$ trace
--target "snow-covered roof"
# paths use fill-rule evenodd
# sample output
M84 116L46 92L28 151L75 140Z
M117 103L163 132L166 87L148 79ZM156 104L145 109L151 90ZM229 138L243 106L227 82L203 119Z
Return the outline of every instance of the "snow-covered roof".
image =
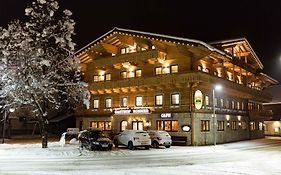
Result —
M256 61L261 69L263 69L264 66L263 65L253 49L246 38L244 37L240 38L233 39L223 40L211 42L209 42L210 45L223 44L232 43L241 42L245 42L246 44L249 48Z
M186 42L194 44L198 44L208 49L208 50L216 52L230 59L232 59L233 58L224 52L202 41L198 40L185 38L172 36L160 34L158 34L147 32L140 31L127 29L119 28L116 27L111 30L98 38L85 46L77 51L76 54L76 55L83 51L89 47L93 45L102 39L106 36L114 32L124 32L137 34L142 35L146 35L152 37L162 38L167 40L171 40L176 41L174 40L181 42Z

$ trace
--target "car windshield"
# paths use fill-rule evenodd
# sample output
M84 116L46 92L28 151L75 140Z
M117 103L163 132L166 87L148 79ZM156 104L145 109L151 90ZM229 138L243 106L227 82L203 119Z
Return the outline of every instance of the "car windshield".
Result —
M161 136L166 137L164 136L168 137L171 136L166 132L158 132L158 135Z

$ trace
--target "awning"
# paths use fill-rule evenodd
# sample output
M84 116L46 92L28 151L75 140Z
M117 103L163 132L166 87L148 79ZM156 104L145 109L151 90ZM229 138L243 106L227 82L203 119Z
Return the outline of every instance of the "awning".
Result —
M74 115L72 114L74 113L69 113L67 114L61 115L57 117L53 118L49 120L49 123L56 123L66 119Z

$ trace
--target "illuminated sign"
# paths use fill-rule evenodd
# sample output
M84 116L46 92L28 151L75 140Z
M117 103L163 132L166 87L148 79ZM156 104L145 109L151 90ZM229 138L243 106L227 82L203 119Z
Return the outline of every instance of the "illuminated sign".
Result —
M150 109L148 108L137 108L133 109L127 108L123 109L125 108L118 108L114 109L113 113L116 115L121 115L136 114L150 114Z
M200 90L196 90L198 91L195 91L194 98L195 108L199 110L200 109L202 108L203 102L203 95L201 91Z
M161 113L160 116L162 118L171 118L172 116L172 114L170 113Z

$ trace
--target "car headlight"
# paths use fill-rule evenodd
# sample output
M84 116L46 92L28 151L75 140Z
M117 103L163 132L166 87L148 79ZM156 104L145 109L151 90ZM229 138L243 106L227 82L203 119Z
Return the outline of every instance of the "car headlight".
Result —
M91 142L95 145L99 145L99 142Z

